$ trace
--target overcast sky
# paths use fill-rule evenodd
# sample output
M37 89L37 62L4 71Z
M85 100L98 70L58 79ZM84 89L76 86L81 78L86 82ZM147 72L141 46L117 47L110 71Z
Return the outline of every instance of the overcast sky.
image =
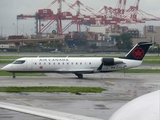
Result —
M3 34L3 36L12 35L16 34L17 33L16 29L17 23L16 16L22 14L33 15L40 9L46 8L53 0L0 0L0 35ZM155 16L160 17L160 0L140 0L139 9L140 9ZM113 8L117 6L118 0L80 0L81 2L87 6L94 8L95 13L99 10L104 6L113 7ZM35 29L35 20L33 19L29 19L25 20L19 20L18 23L19 28L18 33L20 34L24 34L20 31L23 31L28 34L34 33ZM127 9L132 5L136 5L135 4L137 0L127 0L126 10ZM58 7L57 3L50 7L53 11L55 14L57 11L57 7ZM146 22L145 24L148 25L160 25L160 22ZM63 11L67 10L68 8L66 4L63 4ZM69 3L73 3L77 0L65 0ZM55 29L55 26L54 23L48 31L51 31L51 29ZM144 24L143 24L139 25L132 25L138 28L142 26L144 26Z

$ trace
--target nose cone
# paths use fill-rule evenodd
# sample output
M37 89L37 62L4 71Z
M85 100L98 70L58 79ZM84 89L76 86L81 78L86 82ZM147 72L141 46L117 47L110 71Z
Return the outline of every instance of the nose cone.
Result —
M6 71L5 68L6 70L5 66L1 68L2 71Z
M5 69L3 68L5 67L1 68L1 70Z
M9 65L7 65L2 68L0 69L3 71L11 71L11 66Z

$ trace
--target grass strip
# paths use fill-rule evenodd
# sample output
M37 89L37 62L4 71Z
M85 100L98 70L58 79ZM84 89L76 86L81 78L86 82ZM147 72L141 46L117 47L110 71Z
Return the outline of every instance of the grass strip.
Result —
M143 60L143 64L160 64L160 60L155 59L149 60L145 60L147 59Z
M159 55L156 55L152 56L145 56L144 59L160 59L160 56Z
M15 60L0 60L0 64L8 64L13 62Z
M21 56L0 56L0 59L16 59L21 58Z
M53 86L49 86L47 87L0 87L0 92L7 92L11 93L14 92L12 93L23 92L49 92L47 93L56 92L65 92L76 93L80 92L87 93L100 93L105 90L105 89L98 87L61 87Z
M160 73L160 69L126 69L128 70L122 70L116 72L123 73Z

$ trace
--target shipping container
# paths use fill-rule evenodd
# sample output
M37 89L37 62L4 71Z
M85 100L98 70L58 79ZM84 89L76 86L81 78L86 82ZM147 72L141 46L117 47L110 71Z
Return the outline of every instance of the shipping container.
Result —
M11 35L13 36L9 36L8 39L23 39L24 38L23 35Z

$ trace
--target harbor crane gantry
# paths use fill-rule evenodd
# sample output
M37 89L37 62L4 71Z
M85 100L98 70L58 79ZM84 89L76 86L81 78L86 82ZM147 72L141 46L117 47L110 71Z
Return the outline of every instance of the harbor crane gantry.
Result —
M140 0L136 0L136 5L132 6L130 6L127 10L126 7L127 0L118 0L118 4L117 7L113 8L114 7L105 6L100 10L96 13L94 9L84 4L79 0L72 4L65 1L67 0L53 0L47 7L43 9L39 9L34 15L25 15L23 14L17 15L17 20L29 18L33 18L37 21L35 22L36 26L36 34L41 34L45 32L55 21L57 25L56 32L57 30L57 35L62 35L68 28L74 24L76 24L76 31L81 31L81 25L87 25L96 24L98 21L101 25L108 26L106 25L111 25L128 24L143 23L147 21L160 21L160 18L145 12L144 11L139 9L139 4ZM53 12L50 7L57 3L58 5L57 12ZM63 11L62 6L64 4L66 4L69 8L65 11ZM66 26L62 26L62 22L65 21L70 21ZM43 24L42 23L43 21L47 21L47 23ZM73 11L76 11L76 14L73 14ZM85 14L88 12L90 14Z

